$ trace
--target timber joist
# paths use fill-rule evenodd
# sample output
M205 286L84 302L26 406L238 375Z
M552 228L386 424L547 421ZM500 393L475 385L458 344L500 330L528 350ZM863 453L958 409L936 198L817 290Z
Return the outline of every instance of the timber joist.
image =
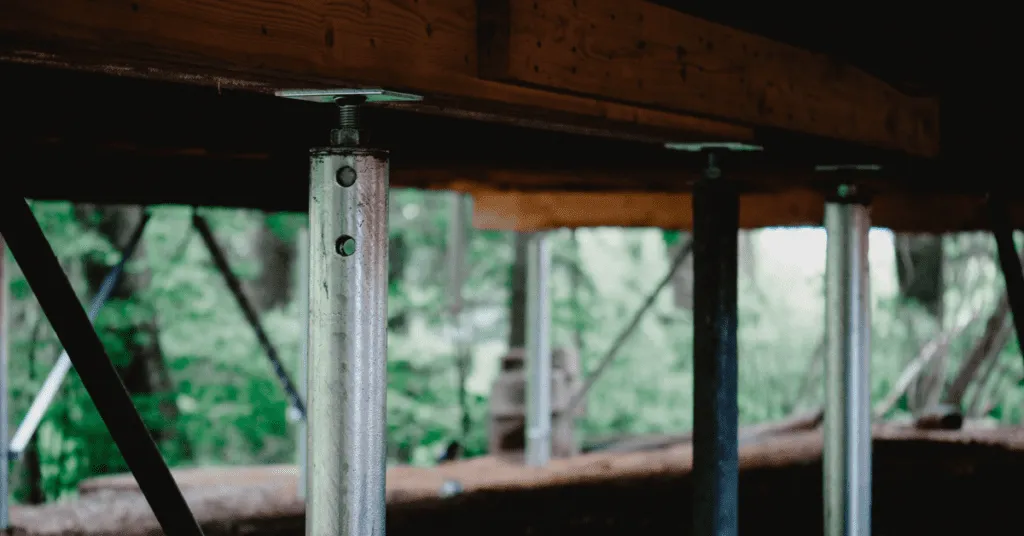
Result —
M426 106L443 113L474 114L511 122L549 120L562 127L581 126L617 133L657 137L749 140L753 127L775 127L925 156L938 153L938 104L932 99L906 96L862 71L820 55L638 0L491 0L287 1L139 0L134 1L10 0L0 5L0 56L10 60L93 68L111 73L267 91L300 87L379 86L424 95Z
M56 171L44 181L25 181L28 197L98 202L206 204L274 210L306 210L308 183L307 149L321 144L334 119L332 107L282 99L271 94L280 89L375 86L422 95L421 103L370 106L364 113L367 143L391 150L392 186L469 191L477 198L476 223L481 226L520 229L613 225L688 227L690 219L689 189L705 163L701 154L667 151L665 142L730 141L763 146L763 151L726 157L724 174L743 185L742 226L820 224L821 203L838 179L813 171L818 164L871 163L883 170L846 181L865 184L874 195L876 224L911 230L938 231L985 227L979 205L986 192L984 182L955 183L939 160L938 100L904 94L875 76L827 56L639 0L569 0L531 1L417 0L311 2L246 0L225 4L208 0L50 1L13 0L0 5L0 78L18 82L2 85L4 126L0 128L0 160L11 166L49 162L36 170L59 169L62 162L80 171L74 176ZM926 183L931 192L924 198L913 193Z

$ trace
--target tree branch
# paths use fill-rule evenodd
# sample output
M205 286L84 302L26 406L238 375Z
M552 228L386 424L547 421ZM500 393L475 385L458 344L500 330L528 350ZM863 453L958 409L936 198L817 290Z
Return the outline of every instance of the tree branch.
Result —
M985 330L960 367L955 377L946 390L944 402L948 404L960 407L963 401L964 395L984 363L998 354L1009 338L1010 332L1006 327L1009 310L1009 301L1005 292L986 323Z
M980 316L977 312L965 322L951 329L941 333L923 346L917 355L903 371L890 393L875 409L875 418L882 418L891 412L906 393L915 380L930 362L947 349L950 342L961 333Z

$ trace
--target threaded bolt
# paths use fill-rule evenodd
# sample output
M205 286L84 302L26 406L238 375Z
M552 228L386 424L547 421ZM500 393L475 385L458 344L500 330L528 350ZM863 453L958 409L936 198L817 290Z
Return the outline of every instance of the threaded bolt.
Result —
M704 172L705 177L711 179L718 179L721 175L721 171L718 167L717 162L717 157L715 153L711 152L712 153L708 153L708 164Z
M358 105L352 104L339 104L339 113L340 127L344 129L357 129L359 116L358 111Z
M366 97L357 95L338 97L334 99L335 104L339 107L339 116L340 128L356 130L359 128L359 106L366 101Z

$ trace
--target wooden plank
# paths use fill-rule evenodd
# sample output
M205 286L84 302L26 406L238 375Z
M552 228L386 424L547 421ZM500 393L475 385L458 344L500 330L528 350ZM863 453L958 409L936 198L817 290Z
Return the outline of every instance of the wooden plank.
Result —
M692 229L692 195L687 193L615 192L524 192L492 191L468 188L473 191L474 203L473 223L476 228L525 232L567 228L608 226L619 227L652 227L687 230ZM989 223L984 196L974 194L951 194L917 195L901 192L888 192L875 196L871 205L872 225L902 232L937 233L988 230ZM740 227L745 229L786 226L818 226L823 222L825 197L822 193L809 190L794 190L785 192L744 194L740 199ZM1024 202L1015 200L1012 211L1015 228L1024 228Z
M475 0L388 0L369 2L358 0L242 0L226 3L219 0L97 0L86 2L71 0L13 0L0 3L0 60L96 69L113 74L156 78L259 91L299 87L380 86L427 95L426 108L436 113L471 114L491 120L522 123L525 119L563 129L578 127L601 130L610 135L642 136L663 141L674 139L752 139L752 129L690 115L482 80L477 76Z
M615 192L509 192L477 191L473 193L474 203L473 223L476 228L527 232L563 228L610 226L619 227L656 227L670 229L692 229L692 195L687 193ZM785 194L757 194L744 196L741 201L740 216L740 228L780 226L820 225L823 214L823 197L813 192L799 191Z
M690 534L690 511L685 505L691 490L692 450L687 444L659 451L592 454L554 461L544 468L526 467L516 460L482 457L431 468L396 466L387 468L388 533L397 536L429 533L449 536L478 535L483 527L500 527L500 534L557 534L567 536L638 532L638 528L654 527L647 534ZM1017 521L1015 495L990 492L1002 486L1014 487L1024 475L1024 429L1004 427L990 430L922 431L890 425L874 428L875 497L878 507L877 534L1000 534ZM791 536L821 534L821 462L823 443L820 431L779 434L740 447L739 455L744 486L746 534L770 535L783 526ZM175 469L174 475L209 536L302 534L304 506L295 493L297 478L295 466L263 466L223 469ZM116 493L84 492L77 498L40 505L13 505L11 533L21 536L72 534L79 536L150 536L158 531L151 511L129 476L122 476ZM442 497L439 493L447 479L461 483L465 491L458 497ZM938 507L948 510L941 515L906 516L907 508L922 512ZM793 516L794 504L805 508L804 514Z
M707 21L647 2L632 0L482 0L478 2L480 25L480 74L485 77L723 118L751 125L776 127L899 150L915 155L934 156L939 148L938 99L910 97L859 69L821 55Z

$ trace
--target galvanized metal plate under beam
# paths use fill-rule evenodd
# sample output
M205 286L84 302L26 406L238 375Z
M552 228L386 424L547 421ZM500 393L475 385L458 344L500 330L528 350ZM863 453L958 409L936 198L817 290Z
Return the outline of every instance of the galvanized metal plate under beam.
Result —
M306 89L284 90L276 92L276 96L321 103L334 103L336 99L347 97L365 97L367 103L386 102L410 102L423 100L421 96L412 94L392 91L376 88L344 88L340 89Z

